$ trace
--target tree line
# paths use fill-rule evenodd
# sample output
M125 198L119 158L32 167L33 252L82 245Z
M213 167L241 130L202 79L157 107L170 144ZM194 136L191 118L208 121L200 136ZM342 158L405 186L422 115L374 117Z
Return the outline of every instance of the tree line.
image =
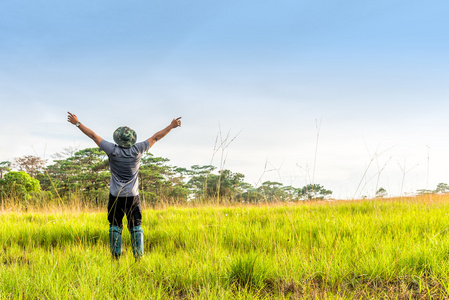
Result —
M267 181L256 187L244 181L244 175L227 169L218 170L214 165L194 165L189 168L178 167L169 165L169 159L155 156L148 152L142 156L139 177L139 188L142 205L154 205L158 203L179 204L190 202L207 203L231 203L235 202L250 203L311 200L324 199L333 193L319 184L311 184L301 187L285 186L279 182ZM37 156L27 156L16 158L13 162L5 161L0 163L0 194L1 204L12 202L35 204L53 201L62 202L68 204L75 201L91 205L105 205L108 200L110 175L108 158L106 154L98 148L88 148L77 151L67 148L63 152L55 154L51 163Z

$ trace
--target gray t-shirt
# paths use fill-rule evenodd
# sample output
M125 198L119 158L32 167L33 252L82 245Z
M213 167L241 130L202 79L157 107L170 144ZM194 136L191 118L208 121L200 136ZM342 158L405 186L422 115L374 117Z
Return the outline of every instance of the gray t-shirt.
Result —
M138 175L141 157L145 151L150 149L148 141L140 142L129 148L123 148L118 146L103 139L100 144L100 150L105 151L109 158L111 175L110 186L110 192L113 196L120 197L125 197L136 196L139 194L138 189Z

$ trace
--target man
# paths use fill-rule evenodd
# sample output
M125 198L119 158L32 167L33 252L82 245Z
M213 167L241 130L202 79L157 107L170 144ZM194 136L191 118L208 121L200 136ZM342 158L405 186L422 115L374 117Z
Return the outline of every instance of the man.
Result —
M138 189L138 174L142 155L152 147L154 143L166 136L172 129L181 126L181 117L172 120L170 125L154 134L153 136L142 142L136 143L136 132L130 128L125 126L117 128L113 134L113 138L116 144L111 143L103 139L94 132L79 121L76 115L68 112L68 121L76 126L99 146L101 150L105 151L109 158L111 175L110 186L110 191L108 205L108 219L110 224L109 235L110 246L113 257L118 258L121 254L121 240L123 226L122 221L125 213L128 221L128 228L130 232L133 254L136 260L143 256L143 230L141 224L142 215Z

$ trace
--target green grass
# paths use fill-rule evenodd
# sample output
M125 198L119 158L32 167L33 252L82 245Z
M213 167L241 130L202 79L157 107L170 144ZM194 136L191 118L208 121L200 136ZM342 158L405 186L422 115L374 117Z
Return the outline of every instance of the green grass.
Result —
M52 212L0 213L0 299L280 299L315 298L319 299L388 298L406 299L413 298L449 298L449 196L429 196L408 199L321 202L285 205L176 208L144 211L143 226L145 233L145 257L136 264L132 255L129 232L124 229L124 255L118 262L111 259L108 246L108 225L105 212Z

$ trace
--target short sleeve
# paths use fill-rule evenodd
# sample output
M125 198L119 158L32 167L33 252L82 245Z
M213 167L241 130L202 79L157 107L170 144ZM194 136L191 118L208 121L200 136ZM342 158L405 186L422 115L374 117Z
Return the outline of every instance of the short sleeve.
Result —
M143 153L149 150L150 146L149 148L149 143L146 139L145 141L137 143L135 145L139 152L139 153Z
M111 155L113 153L115 146L116 145L103 139L100 144L100 150L103 150L107 155Z

